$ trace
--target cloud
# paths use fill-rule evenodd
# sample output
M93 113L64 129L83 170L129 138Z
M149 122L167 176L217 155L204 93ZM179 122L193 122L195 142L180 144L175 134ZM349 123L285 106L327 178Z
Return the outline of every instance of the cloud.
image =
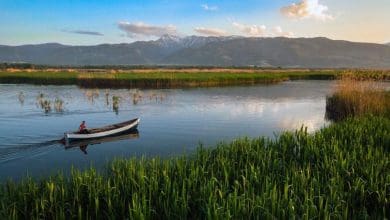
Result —
M205 4L201 5L202 8L207 11L217 11L218 9L218 7L216 6L209 6L208 4Z
M273 33L271 33L275 36L289 37L290 38L295 36L293 32L291 32L283 31L281 27L279 26L275 26L272 30Z
M160 37L165 34L176 35L177 33L176 27L172 25L164 26L156 26L150 25L140 22L135 23L123 22L119 22L118 24L118 28L123 31L126 32L127 36L132 38L136 37L140 35L145 36L151 36Z
M280 10L282 14L290 18L296 19L300 19L311 18L324 21L329 20L333 20L334 18L333 16L327 13L328 9L328 7L319 3L319 0L301 0L300 2L294 3L288 6L282 7Z
M264 25L259 26L255 25L247 25L236 22L233 22L232 25L238 29L243 33L246 35L253 36L264 36L266 31L266 26Z
M71 33L80 34L86 35L101 36L105 36L102 33L93 31L81 30L63 30L63 32Z
M224 36L226 35L226 31L220 29L212 28L197 27L197 28L193 29L198 33L203 35L212 36Z

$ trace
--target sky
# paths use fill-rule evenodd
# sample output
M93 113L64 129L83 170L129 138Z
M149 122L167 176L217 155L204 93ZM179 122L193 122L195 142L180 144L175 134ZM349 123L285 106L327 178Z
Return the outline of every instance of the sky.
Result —
M215 0L195 1L173 0L0 0L0 45L17 45L55 42L70 45L92 45L106 43L129 43L141 40L154 40L165 34L184 36L194 35L209 36L224 36L237 35L251 37L326 37L331 39L361 42L384 43L390 42L390 0L240 0Z

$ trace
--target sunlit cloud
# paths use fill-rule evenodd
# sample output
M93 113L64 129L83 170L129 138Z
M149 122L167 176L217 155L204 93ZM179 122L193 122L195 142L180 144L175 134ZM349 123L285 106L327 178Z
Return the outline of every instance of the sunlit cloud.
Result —
M92 31L82 30L61 30L64 32L69 33L79 34L88 35L99 36L103 36L105 35L99 32Z
M159 26L149 25L142 22L132 23L123 21L118 23L118 28L126 33L128 37L134 38L138 36L148 36L161 37L161 36L166 34L175 35L177 34L177 30L175 26L171 25L165 26Z
M196 32L202 35L211 36L224 36L226 35L226 31L220 29L214 28L207 28L201 27L197 27L193 30Z
M233 22L232 25L236 28L242 33L248 36L256 37L265 36L266 32L266 26L264 25L259 26L255 25L250 25L242 24L237 22Z
M284 7L280 8L281 13L287 17L295 19L300 19L311 18L324 21L328 20L332 20L335 18L330 14L328 14L328 7L319 3L319 0L302 0L298 2Z
M202 4L201 6L204 10L209 11L217 11L218 9L218 7L216 6L210 6L207 4Z
M272 30L273 33L271 34L274 36L279 36L291 38L295 36L293 32L285 31L279 26L275 26Z

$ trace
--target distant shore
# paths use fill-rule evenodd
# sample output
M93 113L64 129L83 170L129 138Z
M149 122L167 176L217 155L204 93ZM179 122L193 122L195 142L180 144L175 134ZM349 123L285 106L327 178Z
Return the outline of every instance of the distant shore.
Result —
M288 80L332 80L341 78L347 75L356 78L363 80L390 80L390 70L354 70L332 69L254 69L246 68L242 69L230 68L199 68L167 69L163 68L149 69L74 69L54 68L40 69L18 68L5 68L0 71L0 83L13 84L63 85L77 85L81 87L92 88L173 88L206 87L264 84L276 83Z

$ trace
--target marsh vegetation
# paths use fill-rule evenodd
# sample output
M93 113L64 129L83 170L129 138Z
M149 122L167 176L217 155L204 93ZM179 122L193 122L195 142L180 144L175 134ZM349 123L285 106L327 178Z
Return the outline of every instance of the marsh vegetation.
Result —
M170 70L153 69L149 70L138 70L124 71L118 70L114 71L98 70L87 71L83 70L66 71L62 70L55 71L51 70L35 70L27 71L23 70L13 71L6 71L0 72L0 83L22 83L64 85L72 84L87 88L173 88L196 87L210 87L219 86L265 84L300 79L321 79L337 79L345 75L352 75L361 79L372 79L379 80L390 79L390 71L374 70L308 70L304 69L300 70L263 70L231 69L188 69Z
M8 181L0 184L0 217L16 219L21 218L49 219L56 218L85 218L89 219L104 218L119 218L140 219L163 218L171 219L192 218L210 219L227 218L262 218L266 219L311 218L327 219L334 218L368 218L381 219L389 216L390 201L389 196L389 142L390 118L382 110L388 111L387 93L368 87L356 78L353 83L343 82L336 87L335 95L353 106L367 105L369 107L354 107L345 112L345 120L311 133L304 127L293 132L282 132L277 137L241 138L228 142L222 142L210 148L201 145L194 153L188 155L162 159L156 157L129 158L117 159L109 163L104 171L93 168L82 171L74 168L70 175L58 174L41 179L25 178L19 182ZM92 104L100 99L115 111L116 102L118 112L120 103L132 103L133 107L147 100L155 102L165 99L166 94L139 90L127 90L120 93L112 90L82 90ZM58 96L53 103L47 94L40 93L37 98L37 105L44 109L65 105ZM372 97L378 92L384 94L385 99ZM333 108L336 103L328 102Z
M161 103L167 99L167 93L160 91L150 91L144 92L138 89L133 89L125 91L121 91L105 89L104 91L97 89L83 89L83 94L86 99L90 104L94 105L95 103L100 102L100 94L103 93L104 95L104 104L117 114L119 113L120 105L125 102L134 105L141 103L152 102L157 103ZM72 97L63 97L67 94L59 94L47 92L39 92L36 98L36 105L38 108L43 110L46 115L53 112L58 113L62 113L65 111L65 107L66 103L71 103L74 101ZM26 92L20 91L17 96L19 103L23 106L26 99ZM65 99L67 100L65 103Z
M266 138L239 139L229 143L221 143L211 150L200 147L194 155L168 159L119 159L110 163L105 172L99 172L92 168L86 171L73 170L71 176L67 177L61 174L39 181L28 178L18 183L8 182L0 186L0 217L5 218L50 218L128 218L132 219L169 218L205 218L209 219L224 218L263 218L267 219L282 218L364 218L384 218L389 215L389 151L388 147L390 119L381 117L366 117L358 119L352 119L332 125L311 135L303 128L294 132L285 132L274 140Z
M339 81L335 89L335 93L327 97L326 104L326 118L333 120L342 120L348 117L354 117L368 115L368 114L379 115L390 117L390 92L382 88L372 81L361 81L355 78L351 78L347 77Z

